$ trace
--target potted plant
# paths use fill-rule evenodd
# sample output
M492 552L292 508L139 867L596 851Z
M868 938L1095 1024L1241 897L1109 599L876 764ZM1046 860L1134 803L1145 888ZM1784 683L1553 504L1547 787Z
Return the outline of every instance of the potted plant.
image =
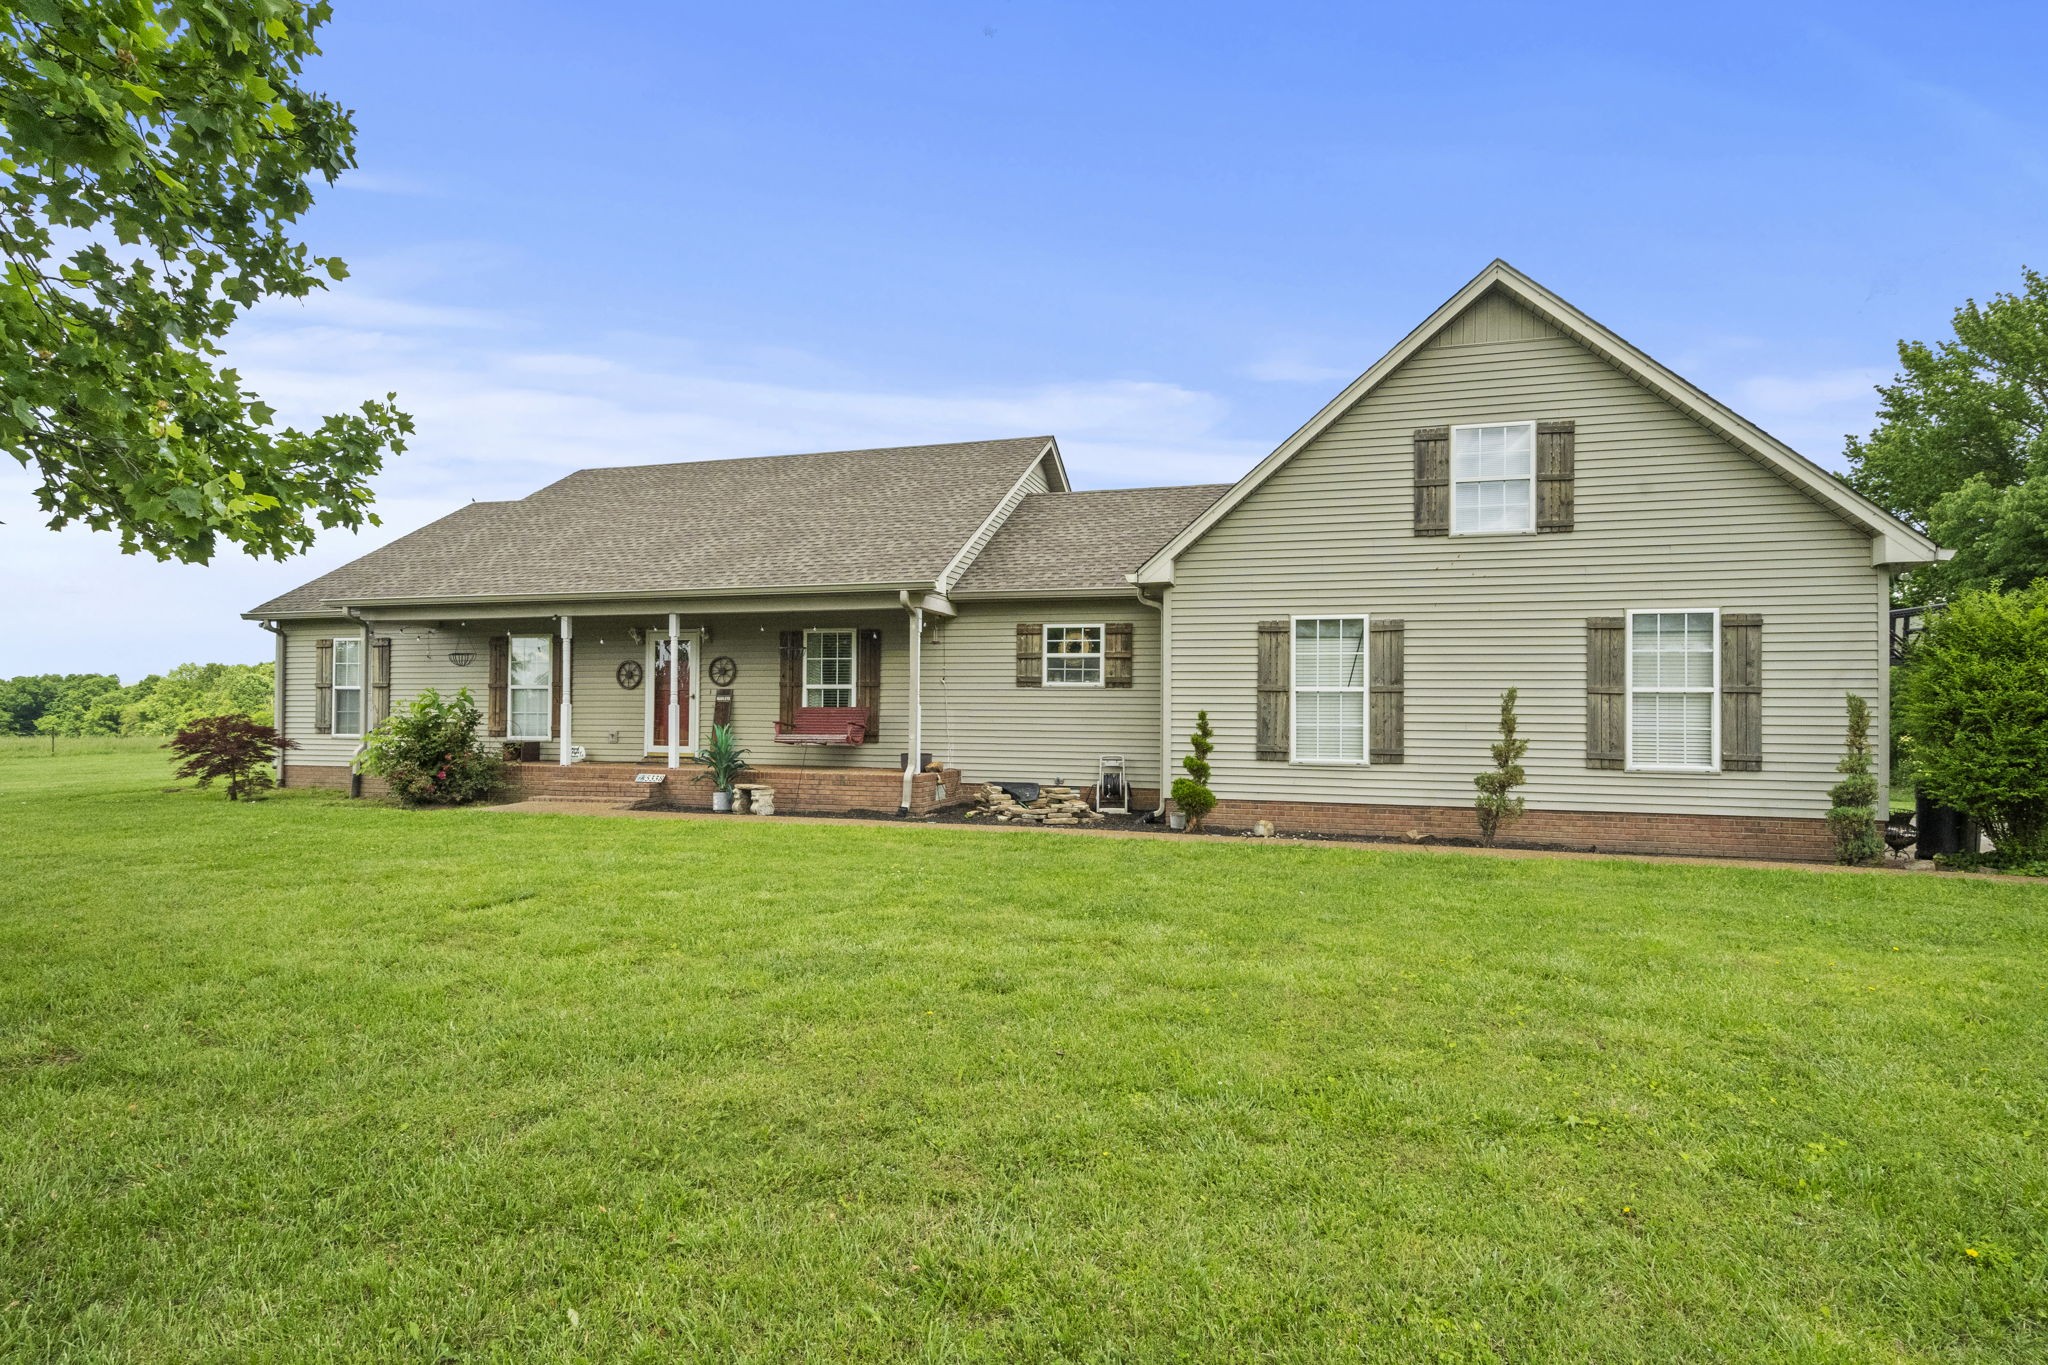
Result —
M703 767L699 776L713 782L713 812L728 813L733 809L734 786L746 768L745 757L748 751L737 746L730 725L714 725L707 742L695 753L694 758Z

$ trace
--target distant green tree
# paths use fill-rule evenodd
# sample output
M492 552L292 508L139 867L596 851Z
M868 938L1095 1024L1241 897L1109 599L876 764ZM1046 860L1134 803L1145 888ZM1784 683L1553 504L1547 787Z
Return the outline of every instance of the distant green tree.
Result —
M0 734L15 735L29 735L37 733L37 722L55 700L63 682L62 675L45 674L20 676L0 680Z
M241 714L262 725L273 724L272 663L256 664L180 664L163 675L149 675L126 687L112 674L37 675L0 680L0 733L72 736L123 735L172 735L197 718Z
M0 448L33 473L37 501L52 528L77 523L118 534L124 551L206 563L223 539L252 555L282 558L307 548L318 528L372 523L368 482L413 427L389 399L326 418L311 432L273 427L273 411L218 362L221 340L239 315L265 296L302 297L347 273L340 259L313 257L288 231L312 204L311 179L331 181L355 164L351 115L298 81L330 5L289 0L17 0L0 6Z
M54 696L36 723L37 733L65 736L119 733L118 720L108 723L104 701L122 690L119 678L111 674L75 674L62 677Z
M189 663L177 665L155 681L146 695L137 698L136 733L171 734L189 721L206 715L243 714L262 724L272 724L274 666L267 662L258 664Z
M1956 552L1953 562L1916 568L1901 585L1901 594L1914 602L1948 596L1970 588L2021 587L2048 573L2048 276L2023 268L2020 293L1994 295L1986 305L1970 300L1954 313L1954 338L1934 343L1900 342L1901 373L1880 389L1880 424L1867 438L1847 440L1850 485Z

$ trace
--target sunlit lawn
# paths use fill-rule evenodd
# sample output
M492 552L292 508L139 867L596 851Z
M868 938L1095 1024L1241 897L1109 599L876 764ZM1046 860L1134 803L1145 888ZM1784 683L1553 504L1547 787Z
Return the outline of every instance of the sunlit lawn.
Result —
M169 786L162 754L130 744L46 757L19 743L0 751L0 1353L22 1360L948 1359L952 1360L2048 1360L2048 888L1983 881L944 829L400 811L308 793L241 806Z

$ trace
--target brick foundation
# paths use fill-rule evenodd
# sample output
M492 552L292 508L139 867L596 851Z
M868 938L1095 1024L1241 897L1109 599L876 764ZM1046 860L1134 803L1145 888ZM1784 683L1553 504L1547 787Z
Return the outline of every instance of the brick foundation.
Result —
M570 799L629 802L665 795L683 809L710 809L712 790L708 783L697 780L695 764L671 771L661 764L596 763L563 766L555 763L507 764L509 799ZM802 769L790 767L749 768L746 781L774 786L779 813L895 813L902 803L901 773L893 769ZM942 773L920 773L913 780L911 813L920 815L970 799L956 769ZM342 765L287 764L283 786L349 791L350 770ZM388 787L381 778L364 776L363 795L387 796ZM667 774L667 782L643 785L635 780L641 772ZM936 795L942 780L947 791L943 802Z
M351 788L351 770L344 766L286 763L279 786L299 789L310 788L333 790L348 793ZM388 784L381 777L365 774L362 779L362 791L365 796L383 797L389 794Z
M1531 809L1505 829L1499 842L1506 847L1546 847L1599 852L1668 854L1797 861L1833 861L1834 845L1824 819L1811 818L1560 811ZM1316 834L1397 840L1477 840L1476 815L1471 807L1415 806L1357 803L1272 802L1224 799L1204 823L1206 832L1248 831L1258 819L1271 821L1276 834Z

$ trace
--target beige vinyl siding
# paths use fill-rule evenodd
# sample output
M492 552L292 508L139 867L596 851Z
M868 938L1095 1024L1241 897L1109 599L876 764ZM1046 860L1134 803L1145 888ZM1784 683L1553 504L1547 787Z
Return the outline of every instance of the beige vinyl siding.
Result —
M960 768L967 782L999 779L1094 782L1102 754L1122 753L1132 786L1157 786L1160 672L1158 611L1129 596L1108 598L961 603L956 619L932 624L925 644L924 748ZM1015 628L1019 622L1089 624L1127 621L1133 625L1133 684L1131 688L1065 687L1019 688L1015 682Z
M955 561L953 572L938 586L941 591L949 590L955 585L1025 497L1050 491L1050 484L1046 472L1046 458L1040 458L1005 497L988 520L968 541Z
M314 733L316 706L316 641L339 637L361 638L361 629L355 622L343 618L330 622L295 622L285 626L286 679L283 728L286 737L299 746L286 754L286 765L345 766L351 762L361 742L356 738Z
M1493 735L1499 692L1519 686L1530 805L1544 809L1821 816L1841 745L1844 691L1881 698L1882 633L1872 606L1881 591L1866 536L1514 304L1491 299L1460 319L1462 343L1426 345L1178 558L1172 601L1175 657L1172 733L1184 735L1205 706L1218 732L1214 787L1225 798L1469 805ZM1585 622L1587 617L1678 606L1763 615L1763 771L1689 775L1591 770L1584 765ZM1324 769L1253 760L1256 622L1296 614L1359 614L1406 620L1406 763ZM1426 537L1412 535L1412 433L1418 426L1545 419L1577 421L1577 527L1568 534Z

